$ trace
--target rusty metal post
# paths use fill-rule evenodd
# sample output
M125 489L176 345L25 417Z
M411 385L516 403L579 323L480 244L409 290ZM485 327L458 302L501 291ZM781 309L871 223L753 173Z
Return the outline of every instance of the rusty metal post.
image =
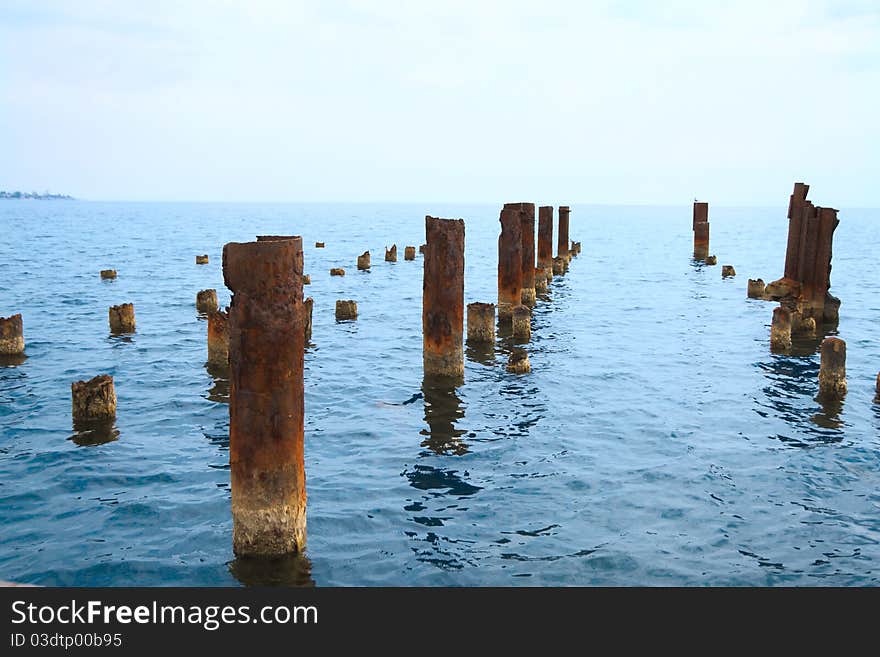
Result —
M465 225L462 219L445 219L426 216L426 230L427 244L425 249L423 281L423 351L424 373L457 376L464 375L463 327L464 323L464 263Z
M847 393L847 387L845 367L846 355L846 344L844 340L834 337L824 338L821 347L821 359L819 375L819 395L827 399L840 399Z
M197 311L201 313L209 313L218 310L218 299L216 289L205 289L207 290L202 290L197 293L196 302Z
M552 279L553 239L553 206L541 206L538 211L538 234L537 257L537 268L546 267L549 274L549 279Z
M111 332L116 334L121 333L133 333L136 329L135 316L133 304L126 303L110 307L108 313L109 324Z
M566 258L566 262L570 260L569 249L570 240L569 239L569 228L570 210L569 206L559 206L559 225L557 247L557 257Z
M306 494L303 449L304 414L303 395L304 342L302 277L303 255L301 237L226 245L223 251L224 282L233 293L229 314L230 336L229 352L230 374L230 457L232 490L233 548L237 555L278 555L302 551L306 538Z
M522 293L522 229L521 210L505 207L501 211L500 215L501 231L498 243L498 302L497 307L499 320L508 321L512 318L513 308L521 303Z
M224 367L228 366L229 356L229 332L228 313L218 310L208 314L207 342L208 348L208 363L219 366Z
M695 201L693 207L693 232L694 258L699 260L707 257L709 249L709 233L708 210L708 203Z
M534 306L536 301L535 278L536 251L535 246L535 203L506 203L504 209L519 210L521 222L521 235L522 245L521 250L522 264L521 269L522 277L520 303L529 307Z
M405 246L405 250L404 255L405 261L411 261L415 260L416 250L415 246Z

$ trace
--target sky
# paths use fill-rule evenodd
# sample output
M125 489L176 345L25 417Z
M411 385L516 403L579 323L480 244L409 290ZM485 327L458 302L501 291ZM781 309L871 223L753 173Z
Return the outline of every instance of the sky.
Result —
M238 1L0 0L0 189L49 190L95 200L502 202L527 198L540 203L681 204L696 198L723 205L785 205L794 180L808 182L815 202L832 207L879 207L877 184L880 173L880 0L800 0L722 2L451 0L425 2L370 0L264 0Z

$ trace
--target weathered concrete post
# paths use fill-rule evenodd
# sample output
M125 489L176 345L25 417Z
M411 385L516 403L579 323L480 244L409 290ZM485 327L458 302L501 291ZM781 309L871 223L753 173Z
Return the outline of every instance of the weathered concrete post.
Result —
M112 376L104 374L95 377L87 381L79 381L71 383L72 405L72 414L75 422L83 421L104 420L115 417L117 402L114 384Z
M207 342L208 348L208 363L219 366L227 367L229 359L229 330L228 313L218 310L208 314Z
M543 266L537 267L535 271L535 287L536 293L546 293L548 289L548 277L552 279L552 263L551 267Z
M405 251L404 255L405 261L411 261L415 260L416 252L415 246L405 246Z
M530 372L530 361L527 353L524 349L516 348L510 354L506 368L508 372L521 374Z
M229 314L230 330L230 456L232 491L233 548L236 555L277 555L301 551L306 541L306 494L303 449L304 416L303 391L304 340L302 279L303 255L301 237L277 240L226 244L223 251L224 282L233 293Z
M490 303L473 302L467 305L467 339L469 343L493 343L495 339L495 305Z
M357 270L370 270L370 255L369 251L365 251L363 254L357 257Z
M709 256L705 256L705 264L708 265L713 265L713 266L717 264L717 257L714 255L707 255Z
M730 265L722 265L722 269L721 272L723 277L735 277L736 273L734 266Z
M397 262L397 247L394 243L390 249L386 248L385 251L385 261L390 262Z
M570 206L559 206L559 226L557 248L557 256L563 258L568 262L571 258L569 251L569 230Z
M218 309L218 299L216 289L207 289L197 292L196 303L197 311L203 313L207 313L215 311Z
M110 329L112 333L132 333L136 331L135 322L135 316L133 304L126 303L110 307L108 313Z
M23 323L21 314L16 314L6 318L0 316L0 356L18 356L24 353L25 343L23 335Z
M116 270L112 269L102 270L101 269L100 274L101 279L108 280L117 278L117 274Z
M694 258L698 260L703 259L708 255L709 247L708 203L695 201L693 205L693 232Z
M765 294L765 284L763 280L759 278L758 280L748 279L747 294L748 298L763 299Z
M325 243L323 242L315 242L315 248L325 248Z
M841 398L847 393L847 387L845 367L846 355L846 344L844 340L834 337L824 338L821 347L821 358L819 376L819 392L821 396L827 399Z
M519 305L514 308L512 322L512 330L514 338L522 340L529 340L531 336L531 312L527 306L523 305Z
M207 254L202 254L204 255L196 255L195 257L195 261L196 265L209 264L209 258Z
M785 350L791 347L792 320L790 312L782 306L774 308L770 334L771 348L777 350Z
M357 304L355 300L337 300L335 307L335 317L337 321L356 320L358 315Z
M304 344L307 345L311 342L312 332L313 306L314 301L312 297L309 297L304 300L304 313L303 317L304 329Z
M553 258L552 265L552 275L564 275L566 266L566 258L558 256Z
M304 286L306 285L310 285L311 283L310 275L306 274L303 274L302 278L302 282Z
M426 216L426 229L427 243L425 251L423 282L423 357L424 373L454 376L461 376L464 372L463 328L464 320L464 263L465 225L463 220L445 219Z
M342 268L331 268L330 271L330 275L333 276L344 276L346 271Z
M535 280L536 251L535 246L535 203L506 203L504 208L519 209L521 221L521 232L522 246L521 250L522 264L521 268L522 276L520 304L530 307L534 307L536 301Z
M521 303L522 293L522 229L521 210L505 206L500 213L501 232L498 243L498 302L497 307L499 320L508 321L512 318L513 308Z

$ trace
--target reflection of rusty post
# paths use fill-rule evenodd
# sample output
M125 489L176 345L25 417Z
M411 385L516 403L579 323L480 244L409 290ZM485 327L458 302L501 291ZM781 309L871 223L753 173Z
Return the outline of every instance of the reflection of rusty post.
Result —
M236 555L275 555L300 551L306 543L306 496L303 451L304 410L303 401L303 375L304 341L302 279L302 241L300 237L272 241L226 244L223 251L224 282L233 293L229 314L230 330L230 456L232 491L233 548Z
M208 314L208 327L207 332L208 354L208 363L224 367L228 365L229 333L228 315L226 312L217 310Z
M777 350L784 350L791 347L792 320L790 312L785 308L780 306L774 309L770 335L771 348Z
M197 293L196 302L197 311L203 313L207 313L215 311L218 309L218 299L216 289L208 289L206 290L202 290Z
M110 307L108 313L110 329L112 333L131 333L135 332L135 317L133 304L127 303Z
M521 340L529 340L531 336L531 313L528 307L524 305L520 305L515 307L513 311L512 326L513 336Z
M765 284L763 280L759 278L758 280L749 279L747 286L747 294L748 298L762 299L765 295Z
M443 219L426 216L426 228L427 244L425 251L423 282L423 356L425 374L437 374L459 376L464 374L463 332L464 318L464 261L465 229L464 220Z
M405 252L404 256L406 261L411 261L415 260L416 251L414 246L405 246Z
M521 303L522 293L522 223L519 209L513 209L505 206L500 213L501 232L498 243L498 303L497 307L499 320L511 320L513 308Z
M474 302L467 305L467 338L469 343L493 343L495 339L495 304L487 303Z
M505 204L504 209L519 210L521 223L521 238L522 242L521 253L522 262L521 271L522 277L520 303L530 307L535 305L535 203L511 203Z
M385 251L385 261L390 262L397 262L397 247L394 243L390 249L386 248Z
M541 206L538 211L538 233L537 256L537 267L546 267L550 268L552 278L553 240L553 206Z
M846 345L844 340L834 337L830 337L823 340L821 347L821 359L819 375L819 394L825 398L841 398L847 393L847 385L845 373Z
M304 300L303 322L304 328L304 344L307 345L311 342L312 332L313 304L313 297L309 297Z
M570 258L568 249L569 245L569 226L570 210L569 206L559 206L559 226L557 248L557 256L565 258L567 262Z
M25 348L25 344L23 336L23 324L21 314L16 314L6 318L0 317L0 355L7 356L17 356L23 353Z
M87 381L78 381L71 384L72 404L72 413L74 421L88 421L109 419L115 417L117 402L114 384L112 376L104 374L95 377Z

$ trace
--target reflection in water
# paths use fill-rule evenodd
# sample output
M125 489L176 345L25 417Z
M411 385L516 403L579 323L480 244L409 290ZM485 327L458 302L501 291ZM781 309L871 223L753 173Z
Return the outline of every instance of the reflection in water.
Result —
M495 361L495 352L493 343L468 343L465 350L465 354L468 359L477 363L490 366L494 365Z
M456 497L469 496L474 494L482 488L465 482L457 473L457 470L444 470L430 466L417 465L411 470L407 470L404 474L409 481L411 486L420 490L440 490L444 493L437 493Z
M813 415L811 419L813 423L822 428L827 429L839 429L843 427L844 423L839 417L843 409L843 400L826 398L820 395L815 399L821 405L821 412Z
M213 364L209 362L205 364L205 368L208 373L213 379L213 386L208 390L207 397L210 401L221 403L229 403L230 384L229 381L229 370L228 366Z
M0 354L0 368L7 367L16 367L22 365L27 360L27 356L24 354L10 355L12 354Z
M79 446L95 446L118 440L120 432L115 425L115 419L107 419L103 420L91 420L87 421L79 420L74 420L73 424L74 434L68 438Z
M278 557L237 557L232 561L228 563L229 572L242 584L246 586L307 587L315 587L315 582L311 576L311 562L303 553Z
M456 388L463 383L463 378L426 374L423 380L422 387L425 409L425 420L429 427L419 433L427 438L420 444L438 454L448 454L462 455L468 453L468 447L460 438L467 430L457 429L454 424L465 416L461 400L456 393Z

